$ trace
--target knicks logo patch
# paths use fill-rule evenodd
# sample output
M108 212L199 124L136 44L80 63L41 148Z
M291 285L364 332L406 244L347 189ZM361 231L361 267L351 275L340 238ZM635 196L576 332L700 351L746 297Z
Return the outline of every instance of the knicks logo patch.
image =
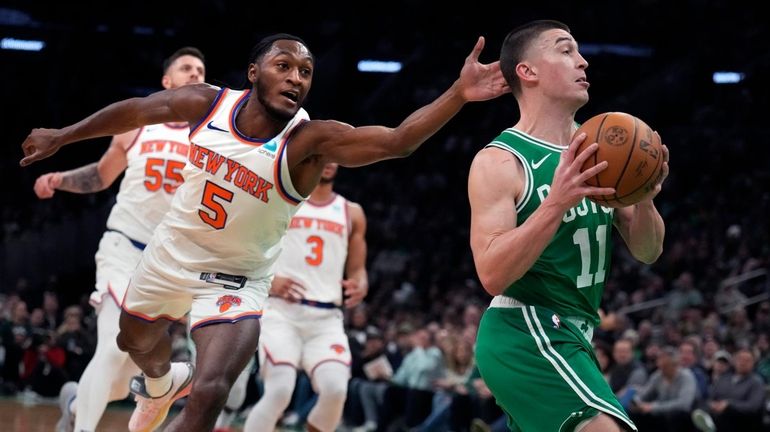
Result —
M346 349L343 345L339 344L332 344L330 347L331 349L339 355L339 354L343 354L346 350Z
M240 306L242 301L240 297L232 295L224 295L218 299L216 305L219 306L219 313L223 313L229 310L233 306Z

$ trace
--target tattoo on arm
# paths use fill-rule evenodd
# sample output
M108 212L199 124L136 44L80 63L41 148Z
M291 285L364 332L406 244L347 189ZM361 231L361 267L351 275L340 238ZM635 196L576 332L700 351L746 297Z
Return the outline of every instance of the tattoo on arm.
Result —
M94 163L72 170L62 173L62 183L57 189L75 193L88 193L100 191L104 189L103 183L98 171L98 162Z

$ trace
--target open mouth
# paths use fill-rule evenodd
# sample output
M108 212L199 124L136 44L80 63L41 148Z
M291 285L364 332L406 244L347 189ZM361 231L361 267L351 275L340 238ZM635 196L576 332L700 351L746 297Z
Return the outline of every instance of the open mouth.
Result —
M281 95L291 100L291 101L296 103L298 100L298 96L299 96L298 92L290 91L283 91L285 92L281 92Z

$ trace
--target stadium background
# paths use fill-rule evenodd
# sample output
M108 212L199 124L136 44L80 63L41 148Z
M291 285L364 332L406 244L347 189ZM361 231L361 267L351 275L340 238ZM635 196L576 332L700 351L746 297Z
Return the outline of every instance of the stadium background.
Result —
M250 48L260 37L275 32L289 32L303 37L317 58L314 85L305 106L313 118L335 118L355 125L374 124L397 125L409 112L430 101L452 83L478 35L488 39L481 61L496 60L503 36L516 25L532 19L553 18L568 23L588 62L591 100L577 115L578 122L603 111L624 111L637 115L659 131L671 151L671 173L656 203L668 225L663 257L651 267L634 264L619 241L604 306L609 311L627 310L632 304L669 298L686 272L704 300L695 306L705 318L714 311L728 328L733 309L719 310L715 302L722 280L751 272L758 276L732 287L751 300L741 307L753 325L745 340L724 342L727 349L754 343L770 326L759 323L759 305L767 298L770 230L770 125L767 120L770 97L770 28L757 8L742 2L694 0L679 2L548 1L495 6L478 4L450 5L406 0L346 6L332 2L276 3L223 1L161 2L42 2L0 1L0 37L44 41L45 47L37 52L0 49L0 117L4 133L0 178L5 193L0 208L0 295L19 294L31 308L41 305L44 290L57 291L61 307L82 302L95 282L93 257L119 183L93 196L59 193L51 200L37 201L31 187L40 173L74 168L97 160L109 142L106 138L63 148L55 157L21 170L21 142L32 127L62 127L111 102L160 90L161 61L179 47L192 45L205 52L209 83L241 87ZM389 161L354 170L341 169L336 190L362 204L369 220L370 321L385 330L392 322L419 324L456 321L466 303L489 301L476 278L468 241L469 211L466 183L469 164L475 152L518 117L511 95L494 101L467 105L459 115L408 159ZM663 335L682 315L671 316L665 305L623 315L626 330L649 318ZM403 69L396 74L362 73L355 68L361 58L402 61ZM715 71L733 71L743 74L741 82L719 85L712 80ZM617 335L599 335L611 342Z

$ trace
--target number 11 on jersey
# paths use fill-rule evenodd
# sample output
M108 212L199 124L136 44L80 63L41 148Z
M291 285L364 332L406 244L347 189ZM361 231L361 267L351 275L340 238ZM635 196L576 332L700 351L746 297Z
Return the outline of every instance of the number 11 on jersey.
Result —
M581 256L581 272L576 281L577 288L585 288L605 281L606 250L606 243L607 225L602 224L596 227L595 236L596 243L598 243L598 260L596 272L592 273L590 272L592 252L591 241L588 228L579 228L573 235L573 243L579 247Z

